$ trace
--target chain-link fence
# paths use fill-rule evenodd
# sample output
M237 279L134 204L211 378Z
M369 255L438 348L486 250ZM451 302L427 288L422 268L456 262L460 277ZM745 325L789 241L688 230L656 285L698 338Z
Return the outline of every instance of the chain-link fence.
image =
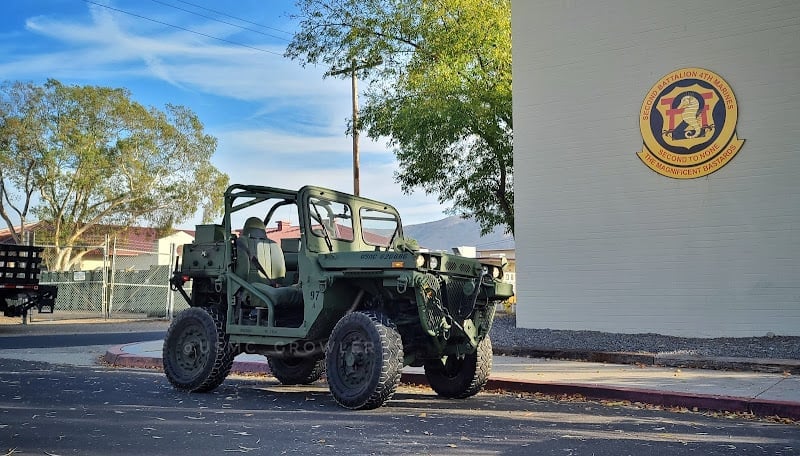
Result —
M57 286L58 290L55 305L55 310L77 314L87 314L87 316L98 316L104 313L106 306L104 298L107 283L104 279L102 271L69 271L65 272L42 272L40 284Z
M118 314L143 313L148 317L165 318L171 318L177 292L170 291L169 282L172 266L175 261L175 246L171 245L169 251L164 252L123 249L118 248L113 242L110 268L110 286L108 312L111 317Z
M43 245L43 270L41 275L40 284L57 286L58 290L55 305L55 310L77 317L96 317L105 314L107 306L107 276L108 246L107 242L102 244L93 246L85 245L63 246ZM70 268L61 265L67 264L72 257L81 257L75 265L79 264L85 268L78 267Z
M175 245L170 245L168 251L146 250L136 250L118 247L115 240L109 239L101 246L70 246L72 256L82 254L80 261L73 261L69 271L43 271L40 284L55 285L59 288L54 311L71 313L76 317L92 317L117 318L124 317L157 318L171 318L173 313L186 307L185 302L179 294L170 290L169 280L175 260ZM63 255L66 247L45 246L45 266L51 268L57 265L64 266Z

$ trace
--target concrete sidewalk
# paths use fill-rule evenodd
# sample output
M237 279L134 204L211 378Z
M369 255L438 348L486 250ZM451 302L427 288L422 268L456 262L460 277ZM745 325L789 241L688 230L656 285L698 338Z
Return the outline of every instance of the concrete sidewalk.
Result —
M547 359L495 355L492 373L486 388L518 392L554 394L579 394L591 399L629 401L665 406L685 407L690 409L747 412L760 416L776 416L800 420L800 377L788 373L749 372L652 366L644 364L630 365L576 361L560 361ZM150 341L113 347L107 350L103 360L116 367L146 368L161 368L162 341ZM265 356L242 354L235 359L233 371L240 373L270 373ZM427 384L422 368L406 367L403 372L403 381L407 383Z

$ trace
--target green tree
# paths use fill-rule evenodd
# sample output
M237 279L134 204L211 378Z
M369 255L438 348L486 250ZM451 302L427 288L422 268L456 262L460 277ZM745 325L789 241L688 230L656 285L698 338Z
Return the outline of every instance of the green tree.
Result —
M396 178L406 193L418 188L435 195L442 204L452 203L451 212L474 218L480 223L484 234L496 226L503 226L513 235L514 223L513 188L513 138L511 82L511 30L510 0L298 0L300 26L285 54L305 64L326 65L329 74L343 68L362 66L357 75L369 83L358 129L364 129L371 138L388 137L400 163Z
M8 227L14 242L19 243L23 241L22 237L26 230L29 215L31 211L31 201L37 189L36 184L38 180L37 152L43 149L44 121L41 111L44 93L43 89L30 83L5 83L2 87L2 96L0 100L0 216ZM19 221L19 226L14 224L15 219Z
M40 239L56 246L55 258L50 267L59 270L70 269L86 252L71 249L89 232L101 224L110 228L110 234L136 224L167 228L192 216L199 207L203 210L203 220L209 220L221 210L223 192L229 179L211 164L210 159L216 147L216 139L204 133L203 125L194 113L185 107L168 105L162 110L147 108L133 101L128 90L93 86L66 86L55 80L50 80L42 86L18 83L5 83L0 94L0 160L3 164L0 211L7 225L13 226L6 208L13 210L18 218L27 219L27 208L32 207L32 214L49 225L46 239Z

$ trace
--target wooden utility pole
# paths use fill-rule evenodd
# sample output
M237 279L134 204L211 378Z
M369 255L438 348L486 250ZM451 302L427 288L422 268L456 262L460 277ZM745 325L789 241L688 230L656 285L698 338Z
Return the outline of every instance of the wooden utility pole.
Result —
M355 60L353 61L351 67L352 109L352 126L353 130L352 135L353 163L353 181L354 195L359 196L360 192L360 162L359 139L358 116L358 96L356 70Z
M329 75L334 76L349 73L351 77L352 103L352 139L353 161L353 194L359 197L360 191L360 162L359 139L359 132L358 117L359 113L358 102L357 71L373 67L383 63L379 60L358 65L356 61L352 60L350 66L346 68L329 72Z

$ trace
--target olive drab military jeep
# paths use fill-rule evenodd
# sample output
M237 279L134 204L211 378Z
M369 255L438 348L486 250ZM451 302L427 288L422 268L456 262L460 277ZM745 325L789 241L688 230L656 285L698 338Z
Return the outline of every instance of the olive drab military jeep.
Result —
M334 400L350 410L380 407L396 391L404 365L423 366L432 389L442 396L462 399L478 393L486 383L492 364L492 346L488 336L497 303L512 296L511 285L502 282L503 267L441 252L422 252L414 241L405 238L397 209L387 204L323 188L307 186L295 191L260 186L232 185L224 195L225 210L221 225L197 225L195 242L184 246L181 261L170 281L191 306L173 318L163 345L163 364L167 378L177 389L195 392L211 391L222 383L231 370L234 357L243 352L266 355L272 374L283 384L309 384L325 375ZM265 228L288 211L300 222L295 237L271 240ZM234 226L234 220L244 220L241 226Z

